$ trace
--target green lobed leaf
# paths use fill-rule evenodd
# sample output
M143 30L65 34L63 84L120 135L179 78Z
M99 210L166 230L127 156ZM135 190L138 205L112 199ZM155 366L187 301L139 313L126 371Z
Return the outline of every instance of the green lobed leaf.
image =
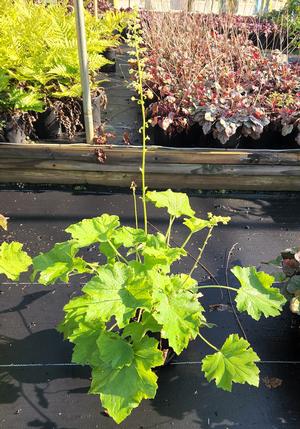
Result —
M23 244L16 242L6 243L8 242L3 242L0 247L0 273L4 274L8 279L13 280L18 280L21 273L26 272L31 265L32 264L32 260L28 254L23 250Z
M97 343L99 354L100 359L105 363L109 365L115 369L123 368L125 366L130 366L133 360L134 356L133 349L130 344L116 333L112 332L103 331L97 339Z
M122 226L124 227L120 227L114 234L113 239L114 246L115 244L118 249L121 246L128 248L136 246L147 241L147 236L144 230L139 228L134 228L126 226Z
M129 252L129 254L135 253L139 245L143 243L147 240L147 236L143 229L139 229L123 226L114 231L114 233L110 239L110 241L113 245L113 246L108 242L104 242L100 244L99 248L101 252L106 256L108 261L112 261L116 258L117 254L116 250L119 250L119 247L132 248Z
M180 273L182 274L171 275L171 281L172 287L176 290L184 289L192 292L197 293L197 296L201 296L198 292L198 282L189 275L184 273Z
M186 256L186 251L178 247L169 247L166 242L165 237L160 233L154 235L148 234L146 243L143 244L140 249L141 254L144 256L144 263L148 270L158 265L165 272L169 272L171 264L177 260L179 260L182 256Z
M63 282L68 282L70 273L74 271L78 273L91 272L90 265L85 262L82 258L76 258L75 256L78 250L78 246L76 242L72 240L60 243L56 243L54 247L49 251L33 258L33 264L34 272L32 277L32 281L38 273L40 273L38 281L44 285L52 284L59 280Z
M212 228L216 226L220 223L225 225L228 224L231 219L230 217L217 216L212 214L213 213L208 213L208 219L206 220L195 217L187 218L185 218L183 224L189 228L192 233L195 233L200 231L206 228Z
M88 365L93 366L98 364L99 360L99 351L97 345L97 341L99 337L105 328L104 324L98 321L94 321L91 323L83 322L79 322L77 327L72 333L72 341L74 344L74 348L72 356L72 362L83 365Z
M198 300L198 294L191 292L183 287L178 288L178 279L170 278L165 278L170 282L167 285L162 283L158 284L156 289L153 294L154 302L154 307L153 316L158 323L162 325L162 337L169 340L169 344L174 350L176 354L180 354L188 345L190 340L195 338L198 335L199 329L205 321L203 314L203 308Z
M141 322L132 322L125 326L122 335L123 338L131 337L133 342L139 342L145 335L148 332L156 333L161 331L161 327L150 313L144 311Z
M292 294L296 294L300 293L300 275L296 275L290 278L289 279L286 287L288 292Z
M259 320L262 314L266 317L279 315L286 300L278 288L272 287L275 279L270 275L264 272L258 272L255 267L244 267L236 266L231 271L238 279L241 285L237 292L237 295L235 299L239 311L246 311L254 320Z
M146 280L146 279L136 277L132 268L121 262L117 262L112 266L107 265L99 268L98 275L93 277L83 288L83 292L89 296L98 306L99 310L99 316L103 322L108 322L114 315L120 328L124 327L135 314L138 308L142 308L147 309L151 308L152 300Z
M65 314L64 319L59 325L57 329L63 334L65 339L68 339L73 342L77 334L77 330L81 323L89 325L97 322L101 321L101 303L92 299L92 298L87 295L72 298L64 307Z
M191 232L195 233L200 231L211 226L211 224L209 220L206 220L195 217L190 217L192 218L185 218L183 222L183 223L186 227L190 229Z
M156 207L161 208L166 208L169 214L173 217L178 218L184 215L192 217L196 213L192 209L190 205L188 196L184 193L174 192L170 189L164 191L148 191L146 196L148 201L152 202Z
M114 368L110 365L104 362L93 368L92 375L92 382L90 390L91 394L99 394L103 407L107 410L109 415L119 424L130 414L132 410L138 406L143 399L150 399L154 398L157 388L157 375L150 369L163 364L163 359L162 352L158 350L158 342L153 338L145 337L139 343L131 345L134 357L130 365L119 368Z
M208 213L208 217L210 224L211 227L215 227L216 226L220 223L225 225L229 223L231 219L231 217L225 216L227 217L214 215L212 213Z
M100 244L99 249L102 254L106 256L107 260L110 264L111 261L113 263L117 255L117 251L120 246L115 246L115 248L112 247L110 243L106 242L104 242Z
M241 338L236 334L231 334L226 340L220 351L211 355L207 355L202 361L202 368L208 381L215 380L217 387L227 391L232 391L232 382L243 384L247 383L254 386L258 387L259 383L259 370L255 363L259 361L259 358L245 339Z
M76 241L79 247L85 247L97 242L107 242L112 236L115 230L120 226L119 217L112 215L104 214L99 217L97 217L90 219L85 219L78 223L69 226L65 231L71 234L72 238Z

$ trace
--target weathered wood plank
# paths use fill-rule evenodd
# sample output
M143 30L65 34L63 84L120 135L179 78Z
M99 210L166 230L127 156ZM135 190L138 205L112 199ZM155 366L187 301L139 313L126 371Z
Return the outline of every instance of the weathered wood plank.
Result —
M149 146L147 150L147 160L151 163L200 164L244 164L255 165L259 164L264 165L300 165L300 150L277 151L259 150L234 150L191 148L167 148L163 147ZM29 159L45 159L52 160L67 159L84 162L96 162L95 150L100 147L81 144L30 144L26 145L10 144L0 143L0 159L12 158ZM109 146L100 148L105 152L107 157L106 164L131 163L140 164L141 160L141 148L137 146Z
M265 190L300 191L300 150L284 151L201 149L168 148L149 146L147 157L147 182L149 186L160 188L222 189L243 190ZM28 145L0 144L0 183L12 182L74 184L94 184L99 185L129 187L132 180L140 181L141 148L132 146L128 147L113 146L103 148L107 157L106 163L100 164L94 151L98 148L81 144L32 144Z
M291 165L238 165L204 164L186 164L154 163L148 162L146 169L147 174L162 174L185 175L188 177L196 175L207 176L235 176L298 176L300 181L300 170L299 166ZM134 175L139 175L139 163L129 163L115 164L94 162L86 163L80 161L68 160L46 160L36 159L32 160L20 159L0 159L0 171L23 170L27 170L45 172L58 170L68 172L105 172L128 173Z
M185 188L206 190L204 189L245 190L268 191L300 191L300 181L298 176L239 176L237 181L237 176L211 175L203 175L169 174L153 173L148 175L147 182L149 187L162 188L184 189ZM45 184L43 183L62 184L86 184L108 186L119 186L129 188L130 184L133 179L140 185L140 176L138 175L133 177L131 173L111 172L97 172L75 171L49 170L6 170L0 169L0 183L12 183L19 182Z

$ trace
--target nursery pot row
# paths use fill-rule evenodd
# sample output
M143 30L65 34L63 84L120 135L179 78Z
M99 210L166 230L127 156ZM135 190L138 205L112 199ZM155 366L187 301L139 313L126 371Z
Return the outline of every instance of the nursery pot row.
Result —
M282 136L282 134L272 126L266 127L259 140L255 140L249 137L245 137L238 132L234 135L224 144L215 138L214 138L212 132L206 135L204 134L200 125L196 124L191 126L186 130L181 132L172 134L170 135L157 125L150 129L151 137L151 142L155 145L169 147L189 147L212 148L222 148L259 149L271 149L275 150L288 149L299 149L299 147L295 140L297 130L286 136Z
M3 126L0 129L0 142L17 143L24 143L29 139L33 140L46 139L56 139L65 138L66 132L61 115L60 109L51 106L41 113L35 113L31 112L25 113L5 114L0 117ZM92 105L94 128L97 129L101 124L101 106L100 97L92 97ZM78 104L80 111L80 115L78 119L81 126L81 130L84 129L84 122L82 100L78 100ZM70 121L76 121L76 118L69 117ZM29 122L32 126L30 130L28 130Z

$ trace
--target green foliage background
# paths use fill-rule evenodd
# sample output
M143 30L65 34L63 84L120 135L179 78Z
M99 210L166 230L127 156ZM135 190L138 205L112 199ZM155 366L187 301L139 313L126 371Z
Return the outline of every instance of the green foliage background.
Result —
M81 97L79 62L78 58L75 21L74 11L67 8L67 3L63 2L47 5L37 4L30 0L2 0L0 11L0 78L1 110L28 110L41 111L47 100L52 98ZM98 20L86 11L85 16L90 73L94 88L98 85L95 81L96 74L100 67L110 62L102 55L107 48L117 46L119 42L119 35L126 25L127 19L127 13L121 12L109 11L100 16Z

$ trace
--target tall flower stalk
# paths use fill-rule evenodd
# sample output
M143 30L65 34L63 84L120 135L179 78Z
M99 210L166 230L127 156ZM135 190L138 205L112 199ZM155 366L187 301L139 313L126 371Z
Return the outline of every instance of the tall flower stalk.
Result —
M142 189L142 198L144 222L144 228L146 235L148 230L146 191L147 193L146 178L146 164L147 142L149 138L147 131L149 124L146 117L145 99L147 98L144 92L144 87L143 83L146 77L145 66L145 60L142 55L145 50L142 46L143 42L142 33L139 16L137 11L135 11L131 25L129 27L128 44L133 50L129 52L135 59L136 69L130 69L131 74L135 73L136 77L132 84L137 93L137 98L132 96L132 100L137 101L138 105L140 106L142 119L142 124L139 131L142 138L142 165L140 169L141 173Z

